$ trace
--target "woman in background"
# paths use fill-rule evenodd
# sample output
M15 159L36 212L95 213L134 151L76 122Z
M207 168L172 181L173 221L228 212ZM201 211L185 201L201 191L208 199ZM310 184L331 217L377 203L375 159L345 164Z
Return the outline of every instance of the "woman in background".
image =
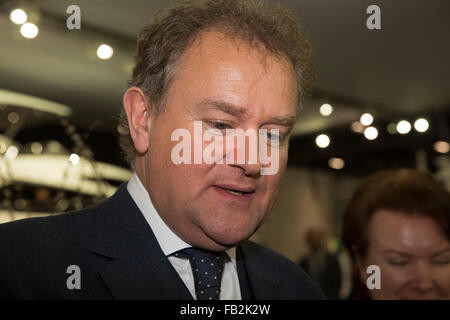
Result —
M396 171L383 171L372 175L365 179L352 198L344 214L343 233L343 242L351 254L354 270L354 289L351 298L390 299L450 299L450 193L432 178L429 174L415 170L404 169ZM369 265L379 266L381 289L367 289L367 281L371 274L366 271Z

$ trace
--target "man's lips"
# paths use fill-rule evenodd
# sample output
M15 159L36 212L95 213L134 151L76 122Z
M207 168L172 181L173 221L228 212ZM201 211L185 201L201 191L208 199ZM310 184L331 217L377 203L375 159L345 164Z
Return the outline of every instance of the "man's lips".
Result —
M213 188L217 191L224 195L229 196L236 199L248 199L254 194L255 190L255 188L250 186L246 187L229 184L216 184L218 185L213 185Z

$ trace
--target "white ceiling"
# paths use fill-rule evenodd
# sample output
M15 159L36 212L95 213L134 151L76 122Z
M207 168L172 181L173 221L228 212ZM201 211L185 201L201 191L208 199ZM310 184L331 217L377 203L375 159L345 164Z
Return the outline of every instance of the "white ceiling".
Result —
M313 45L314 51L314 62L318 76L317 91L335 103L336 114L328 119L320 118L316 107L322 100L317 98L307 107L298 127L299 132L312 132L334 125L348 123L357 118L362 109L375 110L379 116L412 115L450 108L450 65L448 61L450 54L450 1L446 0L370 0L287 0L281 1L299 17ZM4 1L0 8L0 88L38 96L71 106L74 112L72 120L79 126L86 127L96 119L101 120L100 128L110 131L115 127L117 114L121 107L122 96L131 68L135 38L140 29L149 22L158 10L179 2L174 0L155 1L129 0L44 0L24 3L36 13L40 32L37 38L30 40L20 37L19 27L9 21L7 11L16 1ZM70 31L65 27L66 7L75 3L81 7L81 30ZM366 28L366 8L371 4L380 5L382 30L371 31ZM104 41L111 44L115 51L112 60L102 61L95 57L96 46Z

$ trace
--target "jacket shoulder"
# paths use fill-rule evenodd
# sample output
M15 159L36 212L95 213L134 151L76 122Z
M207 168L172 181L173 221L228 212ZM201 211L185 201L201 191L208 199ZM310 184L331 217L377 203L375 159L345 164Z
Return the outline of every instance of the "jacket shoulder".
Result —
M88 225L95 209L96 208L92 207L87 209L43 217L36 217L23 219L6 223L0 224L0 240L4 247L6 245L13 246L15 250L21 244L25 244L30 245L30 249L35 245L40 243L53 244L60 242L66 238L73 237L76 230L80 224Z
M0 224L0 243L8 243L12 241L14 246L22 241L27 242L39 243L47 241L60 240L74 238L75 234L79 234L79 238L87 238L92 235L92 231L95 225L95 217L97 213L104 212L111 212L115 210L119 210L126 206L130 206L131 199L126 190L126 184L122 184L118 189L115 194L97 205L90 207L81 210L41 217L28 218L11 222Z
M21 299L50 298L55 296L57 282L65 284L66 268L72 264L82 264L80 258L85 250L84 237L89 228L89 218L92 214L92 210L87 209L76 212L66 213L45 217L31 218L0 224L0 299Z

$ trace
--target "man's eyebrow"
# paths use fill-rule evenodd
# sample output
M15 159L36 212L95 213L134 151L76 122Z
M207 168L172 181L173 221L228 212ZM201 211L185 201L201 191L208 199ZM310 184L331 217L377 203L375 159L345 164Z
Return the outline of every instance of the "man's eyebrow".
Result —
M284 133L285 136L289 136L293 130L295 124L298 119L295 115L291 116L275 116L270 118L266 123L266 124L279 125L283 126L289 129Z
M231 115L237 117L247 116L249 112L244 108L222 100L218 100L206 99L195 105L194 106L194 107L206 109L216 109L223 112Z
M290 116L274 116L269 119L266 123L271 124L275 124L285 126L293 126L297 120L297 117L294 115Z

